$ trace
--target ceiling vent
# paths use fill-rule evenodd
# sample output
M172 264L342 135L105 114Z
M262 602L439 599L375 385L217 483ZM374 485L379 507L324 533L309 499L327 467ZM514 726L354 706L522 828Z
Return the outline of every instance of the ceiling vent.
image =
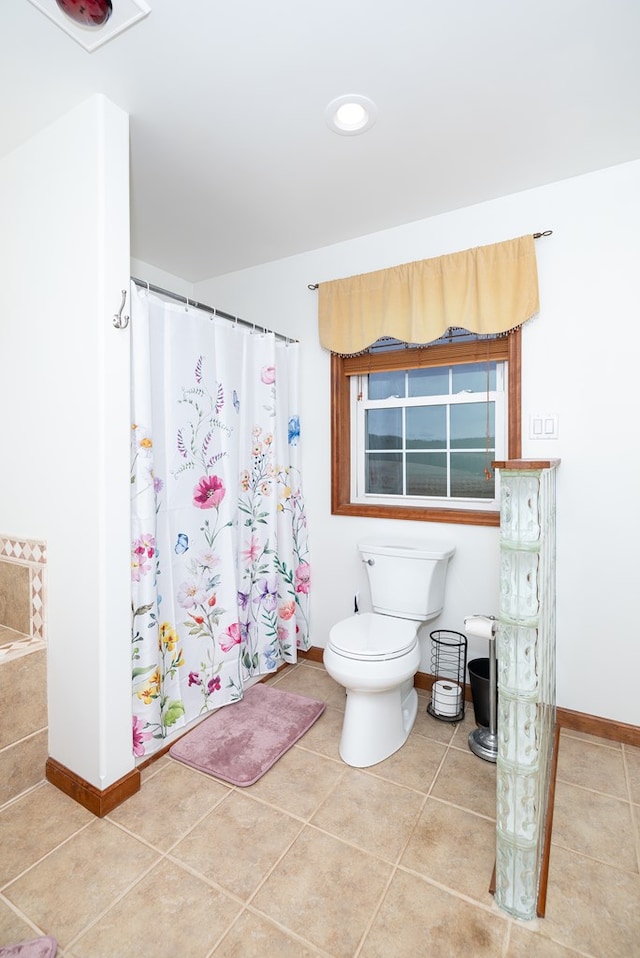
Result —
M146 16L150 11L150 6L143 0L112 0L113 9L111 14L102 26L86 26L73 20L61 9L56 0L28 0L66 33L80 44L85 50L92 52Z

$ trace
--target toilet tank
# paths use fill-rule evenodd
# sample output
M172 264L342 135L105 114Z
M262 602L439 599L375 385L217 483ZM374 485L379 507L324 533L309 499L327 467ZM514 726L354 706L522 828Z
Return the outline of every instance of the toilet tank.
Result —
M424 622L437 616L443 608L448 563L456 549L451 543L434 540L401 538L374 538L361 541L358 547L368 574L373 610L377 613Z

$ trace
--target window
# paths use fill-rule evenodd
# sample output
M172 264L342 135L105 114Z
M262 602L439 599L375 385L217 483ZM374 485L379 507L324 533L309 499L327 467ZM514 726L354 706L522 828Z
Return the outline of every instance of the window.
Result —
M332 356L332 513L499 526L496 478L491 467L492 461L520 457L520 329L496 338L452 337L424 347L374 349L354 357Z
M414 505L426 504L420 499L459 500L495 500L495 480L490 465L497 458L504 459L504 395L505 363L460 364L416 369L408 368L352 377L351 387L352 457L352 500L363 501L372 496L411 499ZM496 444L496 420L498 424L498 448Z

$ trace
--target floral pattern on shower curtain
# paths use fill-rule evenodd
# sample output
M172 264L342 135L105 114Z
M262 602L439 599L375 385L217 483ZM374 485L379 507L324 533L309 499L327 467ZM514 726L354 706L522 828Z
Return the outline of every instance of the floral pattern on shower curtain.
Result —
M282 662L296 662L297 648L308 649L310 572L307 527L299 464L301 434L298 401L299 344L278 342L272 333L256 333L192 307L172 303L132 285L132 422L131 445L133 753L137 756L152 754L175 732L200 715L241 698L249 679L275 671Z

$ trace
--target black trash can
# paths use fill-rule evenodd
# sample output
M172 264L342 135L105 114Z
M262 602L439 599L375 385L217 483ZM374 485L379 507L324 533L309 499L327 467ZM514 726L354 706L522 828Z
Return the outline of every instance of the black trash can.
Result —
M489 679L490 661L488 657L474 659L468 663L471 691L476 723L481 726L490 727L490 683Z

